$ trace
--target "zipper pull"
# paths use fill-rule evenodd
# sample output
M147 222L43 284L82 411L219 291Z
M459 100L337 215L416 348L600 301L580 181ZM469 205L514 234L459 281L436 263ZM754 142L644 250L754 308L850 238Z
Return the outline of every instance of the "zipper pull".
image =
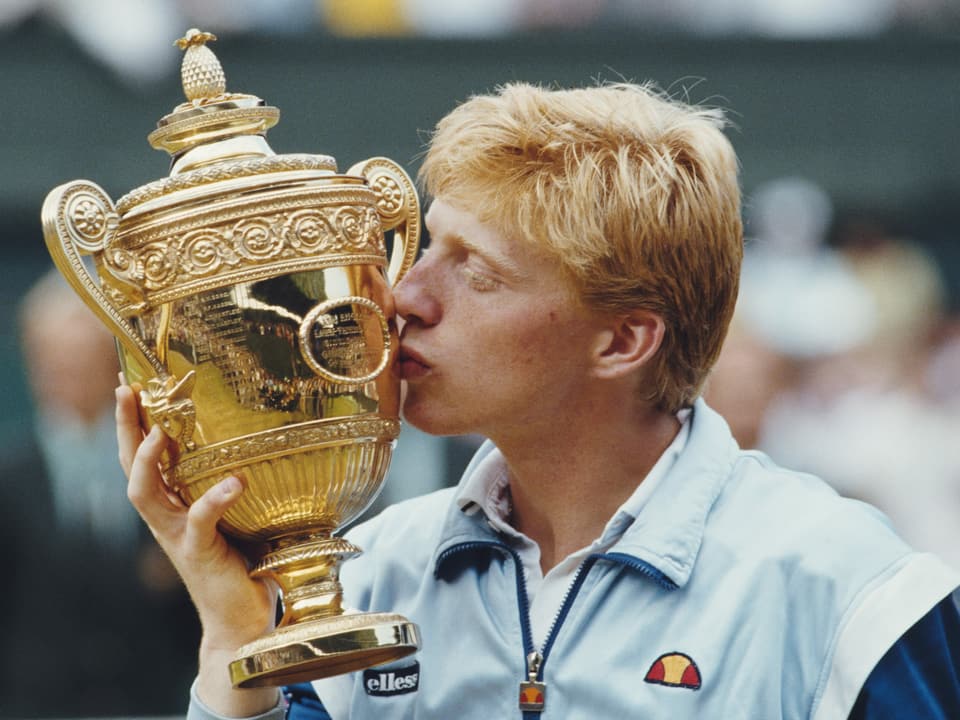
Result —
M532 652L527 657L528 677L526 681L521 681L519 689L519 710L526 711L541 712L545 709L546 684L537 680L538 673L543 659L539 652Z

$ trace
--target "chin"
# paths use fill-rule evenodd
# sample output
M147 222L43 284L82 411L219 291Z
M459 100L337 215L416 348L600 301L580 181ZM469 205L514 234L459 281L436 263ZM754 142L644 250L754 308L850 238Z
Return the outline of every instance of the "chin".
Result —
M462 418L454 418L441 412L431 411L430 403L417 402L408 395L402 408L401 417L404 422L425 433L438 436L447 436L468 434L474 431L465 427Z

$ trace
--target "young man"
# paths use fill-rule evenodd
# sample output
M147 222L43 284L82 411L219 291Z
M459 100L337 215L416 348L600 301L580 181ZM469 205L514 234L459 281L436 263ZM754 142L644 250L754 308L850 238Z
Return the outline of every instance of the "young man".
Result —
M360 672L316 682L318 696L332 718L575 718L579 717L784 718L901 717L896 708L910 702L910 717L947 717L960 712L957 681L960 622L951 595L959 579L934 558L912 553L868 506L839 498L818 480L783 470L761 455L739 451L726 425L698 396L720 349L736 298L742 248L737 163L719 113L674 102L645 87L622 85L564 91L514 85L462 104L439 124L420 174L433 201L427 217L432 247L395 289L396 310L403 320L399 372L406 381L405 418L431 434L480 433L488 438L457 487L394 506L351 534L366 553L342 568L346 603L356 609L399 611L422 627L422 651L381 671L412 679L398 693L382 694ZM223 669L239 646L263 633L274 617L272 592L247 578L245 560L215 531L216 520L243 490L229 477L187 510L167 498L156 467L164 441L155 429L142 443L133 394L121 387L118 406L121 459L130 476L130 496L181 571L205 627L191 717L283 715L275 689L233 690Z

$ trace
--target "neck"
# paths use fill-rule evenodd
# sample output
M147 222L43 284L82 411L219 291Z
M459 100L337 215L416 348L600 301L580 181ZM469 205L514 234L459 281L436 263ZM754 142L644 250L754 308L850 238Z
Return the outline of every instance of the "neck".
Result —
M587 545L600 536L607 522L636 489L675 437L680 427L674 416L648 409L628 420L602 414L588 418L578 416L577 422L556 424L546 431L536 433L536 439L519 437L492 438L504 455L509 469L513 510L512 521L515 528L539 544L541 555L541 566L545 573L569 554Z

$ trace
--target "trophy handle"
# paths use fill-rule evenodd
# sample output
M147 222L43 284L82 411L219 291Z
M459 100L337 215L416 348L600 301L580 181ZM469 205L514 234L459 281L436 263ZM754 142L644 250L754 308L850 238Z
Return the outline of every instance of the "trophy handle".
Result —
M169 375L160 360L109 300L80 258L80 254L93 255L97 262L119 227L119 216L113 203L104 190L93 182L78 180L59 186L47 195L42 208L42 220L44 239L53 262L70 285L145 371L149 367L160 377Z
M377 208L384 230L394 230L394 240L388 271L388 277L393 285L406 274L416 259L420 244L421 231L419 198L411 178L396 162L384 157L374 157L350 167L348 174L361 176L367 179L369 186L375 191Z

